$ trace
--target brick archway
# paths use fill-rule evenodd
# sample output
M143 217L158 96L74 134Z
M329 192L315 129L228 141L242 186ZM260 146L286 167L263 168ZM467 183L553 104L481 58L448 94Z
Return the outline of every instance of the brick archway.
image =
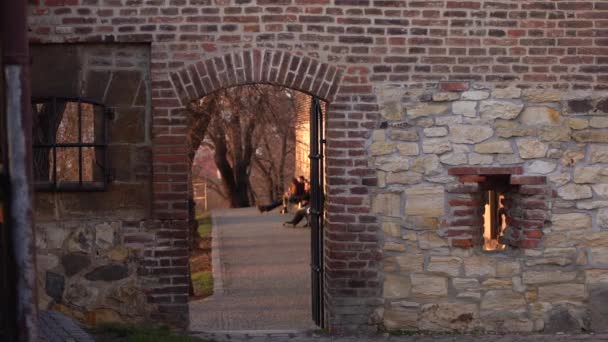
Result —
M160 319L180 325L188 321L187 259L188 255L187 235L189 172L187 141L188 123L185 108L190 102L224 88L250 84L269 84L281 86L304 92L331 103L335 98L343 72L340 68L308 57L296 55L288 52L253 49L225 54L191 64L169 74L169 80L153 82L152 96L153 112L153 214L156 224L156 241L146 253L149 261L146 265L147 273L156 277L157 281L149 287L150 301L159 305Z

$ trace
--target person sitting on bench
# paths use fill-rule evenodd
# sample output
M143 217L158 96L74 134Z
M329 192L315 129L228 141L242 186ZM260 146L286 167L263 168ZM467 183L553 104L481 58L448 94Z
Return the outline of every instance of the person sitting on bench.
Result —
M282 213L287 213L287 205L290 203L297 203L301 201L304 196L305 192L305 185L296 178L293 178L290 185L289 189L283 196L282 200L277 200L267 205L258 205L258 209L261 213L263 212L270 211L276 208L281 205L283 205Z
M304 206L297 210L293 218L289 221L284 222L283 225L284 226L292 225L294 228L301 222L303 218L306 218L306 225L304 226L309 226L309 221L308 216L310 213L310 208L308 204L305 205L307 206Z

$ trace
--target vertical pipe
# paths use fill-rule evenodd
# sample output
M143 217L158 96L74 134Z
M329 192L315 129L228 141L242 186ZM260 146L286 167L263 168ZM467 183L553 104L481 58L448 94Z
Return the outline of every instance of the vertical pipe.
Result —
M9 202L8 223L10 238L8 243L12 245L14 264L14 280L11 284L15 287L16 305L14 312L17 331L17 341L22 342L37 341L37 326L38 320L35 289L36 279L32 201L32 189L31 112L29 82L29 55L26 18L27 4L26 0L12 0L10 1L1 1L0 13L2 25L2 62L4 77L6 128L7 147L5 152L8 172Z

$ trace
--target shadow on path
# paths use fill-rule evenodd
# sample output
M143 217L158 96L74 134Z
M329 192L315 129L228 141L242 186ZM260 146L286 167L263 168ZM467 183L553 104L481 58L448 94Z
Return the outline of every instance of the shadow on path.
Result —
M219 286L211 297L190 303L190 331L262 330L297 330L310 329L315 327L311 319L310 288L310 230L306 228L284 228L282 222L291 219L291 215L282 215L277 212L261 214L254 208L213 211L212 215L213 219L214 257L214 279Z

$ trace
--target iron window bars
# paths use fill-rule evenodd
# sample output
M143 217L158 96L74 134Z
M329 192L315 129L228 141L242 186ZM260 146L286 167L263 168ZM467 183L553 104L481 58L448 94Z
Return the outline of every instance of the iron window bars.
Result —
M108 153L107 149L108 139L108 119L112 118L114 112L103 104L89 99L64 97L32 98L33 126L33 164L35 189L39 191L105 191L110 179Z

